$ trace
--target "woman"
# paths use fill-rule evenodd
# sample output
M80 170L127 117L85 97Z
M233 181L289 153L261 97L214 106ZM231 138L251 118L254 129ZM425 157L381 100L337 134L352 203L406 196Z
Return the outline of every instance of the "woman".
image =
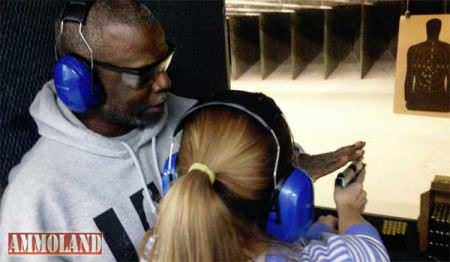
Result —
M162 201L158 221L145 245L144 258L150 261L260 261L280 258L284 261L310 261L343 259L341 261L385 261L390 260L375 228L365 222L361 215L367 200L362 184L362 177L345 189L335 188L334 196L339 219L329 216L320 218L310 229L306 236L293 244L281 243L269 238L264 229L268 214L272 206L274 187L273 175L277 152L277 144L273 134L278 139L280 148L276 179L280 181L291 173L292 145L291 134L280 110L271 99L261 94L233 91L225 96L227 101L240 100L244 99L246 104L253 107L250 113L227 106L209 106L200 109L183 121L183 135L178 156L177 168L179 176ZM275 134L257 120L260 116Z

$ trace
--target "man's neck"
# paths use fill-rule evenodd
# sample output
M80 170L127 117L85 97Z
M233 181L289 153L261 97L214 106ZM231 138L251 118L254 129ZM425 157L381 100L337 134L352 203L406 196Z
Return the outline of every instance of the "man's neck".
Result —
M111 123L104 120L96 117L86 116L85 117L81 116L77 116L82 123L89 129L101 135L108 137L114 137L121 136L129 132L134 128L130 126L127 126Z

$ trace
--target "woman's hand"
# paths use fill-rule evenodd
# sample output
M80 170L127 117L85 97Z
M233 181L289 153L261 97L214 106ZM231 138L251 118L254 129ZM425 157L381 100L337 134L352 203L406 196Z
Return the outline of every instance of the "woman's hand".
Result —
M317 221L318 223L322 223L328 226L328 227L332 233L337 233L338 231L338 220L335 216L331 215L326 215L328 216L320 216Z
M364 190L363 185L364 175L360 175L355 182L349 185L345 188L341 188L340 186L336 186L334 193L334 198L338 215L339 232L342 233L349 227L354 224L359 224L365 222L361 215L365 208L367 201L367 194Z
M356 181L345 188L338 186L335 187L334 198L336 205L337 210L342 209L352 209L356 210L361 213L362 213L364 209L367 202L367 194L363 187L363 183L364 175L358 177Z

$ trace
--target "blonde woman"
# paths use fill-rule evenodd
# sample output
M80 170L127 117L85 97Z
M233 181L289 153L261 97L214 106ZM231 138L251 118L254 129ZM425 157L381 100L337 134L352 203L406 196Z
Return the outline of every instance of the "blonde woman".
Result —
M277 163L276 181L279 181L291 173L292 145L291 134L280 110L272 100L264 95L236 91L232 91L217 100L230 102L237 101L253 107L250 111L243 111L230 106L205 106L183 120L183 134L177 162L178 178L162 200L159 217L155 226L144 242L143 260L152 261L185 261L189 262L210 261L388 261L389 257L376 229L365 221L361 215L367 200L362 181L362 177L345 189L335 188L334 196L339 219L331 216L322 217L311 227L305 237L292 244L277 242L265 233L265 224L272 205L274 189L273 170ZM273 134L278 139L279 149L279 160L276 164L277 146ZM261 124L261 120L269 126L273 133Z

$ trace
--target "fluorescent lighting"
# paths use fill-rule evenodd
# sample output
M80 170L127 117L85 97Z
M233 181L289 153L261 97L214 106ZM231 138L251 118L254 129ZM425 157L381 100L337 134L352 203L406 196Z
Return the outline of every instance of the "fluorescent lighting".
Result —
M324 5L304 4L300 4L289 2L284 2L286 3L280 2L259 1L245 0L227 0L226 3L226 9L233 8L252 8L252 7L256 8L260 7L262 8L267 7L271 7L279 9L332 9L332 7L330 6Z
M265 8L258 8L240 7L230 7L225 9L228 12L237 12L254 13L256 12L259 13L275 12L279 13L295 13L295 10L291 9L273 8L267 9L269 8L263 9Z
M260 13L248 12L228 12L227 10L226 15L227 16L258 16L262 15Z
M225 0L226 7L233 7L233 5L244 5L244 7L275 7L283 9L333 9L333 7L344 4L357 5L373 5L375 1L380 1L378 0L320 0L322 1L316 0Z
M229 0L231 1L226 1L226 4L235 5L245 5L260 6L269 7L288 8L300 8L303 6L298 4L285 3L265 2L260 1L242 0Z

